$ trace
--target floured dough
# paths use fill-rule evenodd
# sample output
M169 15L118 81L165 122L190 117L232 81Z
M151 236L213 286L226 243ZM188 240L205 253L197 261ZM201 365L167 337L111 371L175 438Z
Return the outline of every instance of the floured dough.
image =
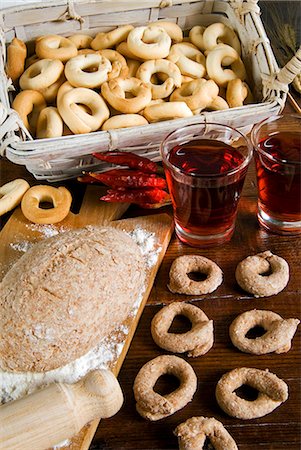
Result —
M144 291L145 275L145 266L139 247L126 233L110 227L89 227L78 230L63 233L36 244L18 260L2 281L0 305L0 368L9 371L33 371L38 372L51 370L69 363L87 352L126 318L139 295Z

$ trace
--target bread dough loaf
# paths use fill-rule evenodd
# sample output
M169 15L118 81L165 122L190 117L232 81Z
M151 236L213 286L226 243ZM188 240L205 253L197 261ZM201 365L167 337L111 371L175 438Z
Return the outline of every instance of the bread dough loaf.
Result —
M111 227L88 227L82 229L63 233L36 244L18 260L2 280L0 307L0 368L7 371L26 371L39 372L51 370L62 366L81 356L98 344L101 338L109 335L112 330L126 318L145 288L145 264L139 247L127 234Z

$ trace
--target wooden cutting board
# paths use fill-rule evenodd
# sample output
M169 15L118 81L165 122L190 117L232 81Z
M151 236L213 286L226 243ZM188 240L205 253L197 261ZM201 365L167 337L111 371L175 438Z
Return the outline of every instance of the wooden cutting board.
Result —
M5 274L16 261L33 243L46 238L57 233L90 225L102 225L110 222L111 226L130 232L138 228L154 234L155 238L158 257L156 262L152 267L147 269L147 278L146 289L143 295L143 299L135 316L130 317L122 324L129 330L122 344L122 350L120 356L111 362L109 367L113 372L117 376L124 360L150 292L157 272L169 243L173 230L173 221L167 214L156 214L152 216L146 216L121 220L115 220L120 218L126 210L129 205L121 204L110 204L99 201L100 188L96 186L88 186L78 215L70 212L65 220L55 225L35 225L28 221L23 215L20 208L16 209L0 233L0 278L2 279ZM69 450L88 450L99 422L95 420L83 428L80 433L73 438L70 444L61 448ZM112 340L115 337L113 333Z

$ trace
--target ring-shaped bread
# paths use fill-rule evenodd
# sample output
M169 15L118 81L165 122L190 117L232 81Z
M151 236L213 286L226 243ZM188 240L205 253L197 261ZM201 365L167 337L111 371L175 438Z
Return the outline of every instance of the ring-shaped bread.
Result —
M99 50L98 53L104 57L108 60L109 60L112 66L111 70L108 74L108 80L119 77L124 78L130 77L129 74L129 67L128 67L126 59L118 52L114 50L109 49L105 49L103 50Z
M133 28L133 30L129 34L127 38L127 44L130 51L137 57L139 57L145 60L159 59L164 58L168 56L171 45L171 39L165 29L157 26L152 26L150 27L144 26Z
M108 73L112 70L112 66L109 60L105 57L97 53L93 53L89 54L83 54L70 59L65 66L65 75L70 84L76 87L93 88L100 87L108 78ZM88 73L87 70L91 70Z
M167 32L170 37L172 41L172 43L178 43L182 42L183 38L183 32L181 28L175 22L171 22L162 20L158 20L158 21L151 23L148 24L148 27L152 27L154 26L163 28Z
M291 342L300 322L298 319L284 319L279 315L271 311L254 309L243 313L236 317L229 327L229 333L233 345L243 352L260 355L274 352L278 354L288 352L291 347ZM248 332L256 327L263 328L265 334L252 339L247 337Z
M101 129L104 131L106 130L124 128L140 126L146 125L149 123L148 122L142 115L138 114L122 114L120 115L116 115L112 117L111 117L104 122Z
M285 288L289 280L289 267L287 262L282 258L269 251L265 251L256 255L249 256L238 264L235 273L236 279L241 288L257 297L265 297L277 294ZM268 275L265 275L270 272L272 272Z
M24 215L29 221L39 224L53 224L62 221L69 213L72 200L72 197L69 191L64 187L60 187L56 188L52 186L44 185L37 185L30 188L24 195L21 202L21 208ZM40 207L40 202L49 202L53 204L53 208L45 209Z
M120 26L108 32L101 32L97 34L91 43L91 48L95 50L99 50L104 49L111 48L117 45L121 42L126 40L128 35L130 31L135 28L131 25L123 25L125 26Z
M213 80L220 86L225 87L229 81L238 78L242 80L245 80L247 76L244 64L235 49L225 44L220 44L208 52L206 60L206 67L209 78ZM224 65L232 67L231 69L227 68L223 68Z
M58 92L58 91L61 86L66 80L64 73L60 76L58 80L49 86L43 89L39 89L39 91L43 96L47 104L55 104Z
M0 187L0 216L10 211L16 207L20 203L22 198L25 193L30 187L27 181L23 179L15 179L5 184Z
M201 78L205 76L206 72L206 62L205 57L202 53L197 47L192 44L188 42L181 42L183 43L173 45L167 58L169 60L175 63L179 68L182 74L194 78Z
M17 38L13 38L12 42L8 45L7 50L7 60L5 69L7 75L9 79L10 77L14 83L22 74L24 72L25 62L27 54L27 49L25 43L21 40Z
M262 417L268 414L288 399L288 387L286 383L275 375L267 370L263 370L252 368L241 367L243 368L237 368L223 375L217 384L215 393L217 401L222 410L230 416L246 420ZM235 391L243 385L247 385L258 391L258 395L257 399L252 401L246 400L238 396Z
M244 102L248 95L249 91L247 84L238 78L237 79L231 80L228 83L227 87L226 96L227 102L231 108L243 106Z
M212 417L209 418L200 416L198 417L191 417L176 427L174 434L178 437L179 447L180 450L203 450L207 438L209 439L215 450L239 450L233 438L225 428L221 422Z
M113 79L108 82L102 84L101 89L101 93L110 105L118 111L125 113L137 113L143 109L152 99L151 89L144 83L140 79L132 77L127 79L117 78ZM131 94L133 98L126 98L127 93Z
M59 60L45 59L41 59L28 67L23 73L20 78L19 83L22 90L31 89L35 90L39 90L44 89L50 86L58 80L61 76L64 70L64 64Z
M181 73L178 67L173 63L165 59L159 59L155 60L150 60L145 62L141 64L136 73L136 77L142 80L142 81L150 86L152 93L152 99L159 99L168 97L173 91L175 87L181 86L182 81L181 77ZM163 73L169 77L161 84L154 84L151 82L152 74Z
M174 90L170 97L170 101L184 101L189 107L193 111L197 109L201 110L212 104L213 100L218 96L219 88L216 83L212 80L206 80L201 78L182 84L182 86Z
M49 106L45 108L40 112L37 123L36 134L36 138L50 138L59 137L63 135L63 121L56 107Z
M81 49L87 49L91 47L91 43L93 39L90 35L82 34L75 34L70 36L69 35L68 39L73 42L76 46L78 50Z
M223 275L221 270L217 264L208 258L198 255L184 255L176 258L173 262L170 269L169 276L170 280L169 281L168 287L171 292L190 295L198 295L210 293L214 291L221 284L223 279ZM199 273L207 275L206 279L202 281L195 281L188 277L189 273Z
M45 35L47 36L42 36L36 40L35 52L39 58L44 59L52 59L59 60L65 62L71 58L77 55L78 51L76 45L69 39L62 36L56 35Z
M21 118L25 126L34 137L35 134L38 117L42 109L46 108L47 105L43 96L41 93L35 90L24 90L19 93L15 98L12 104L12 108L16 110Z
M146 363L140 370L135 379L133 388L136 401L136 409L141 416L152 421L160 420L173 414L187 405L192 399L197 387L197 378L193 369L190 364L183 359L173 355L161 355ZM164 396L163 396L153 390L158 378L163 375L172 375L179 379L180 385L176 390Z
M193 113L192 112L185 102L173 102L165 102L154 104L148 105L144 108L143 113L144 117L151 123L155 122L175 119L179 118L192 117Z
M127 59L127 60L130 59L142 62L144 61L144 59L140 58L130 51L128 46L127 41L124 41L122 42L116 46L116 51L117 51Z
M126 60L129 71L128 76L128 78L135 77L136 77L136 73L141 63L140 62L140 61L133 59L129 58Z
M206 28L207 27L195 25L189 32L189 36L190 40L192 43L193 44L202 51L206 50L205 49L203 41L203 35Z
M105 102L101 96L93 90L86 88L74 88L69 90L69 87L64 82L58 93L58 98L57 105L59 113L70 130L75 134L80 134L87 133L98 130L109 117L109 110ZM88 112L81 106L83 105L88 108ZM64 87L65 93L61 92L62 87Z
M207 353L213 345L214 338L213 333L213 321L208 319L205 313L197 306L182 302L173 302L160 310L153 318L151 324L151 332L153 339L158 346L166 350L176 353L183 353L188 352L188 356L196 357ZM176 316L184 316L188 318L192 325L190 330L184 333L170 333L169 329L173 321Z
M232 47L236 50L239 55L241 55L241 47L239 39L236 33L233 29L226 25L222 23L215 23L210 25L204 30L203 37L203 43L205 50L211 50L215 47L220 43L226 44Z
M230 109L228 104L224 98L220 96L217 96L210 104L205 107L207 108L205 109L214 111ZM193 111L194 113L195 115L195 111Z

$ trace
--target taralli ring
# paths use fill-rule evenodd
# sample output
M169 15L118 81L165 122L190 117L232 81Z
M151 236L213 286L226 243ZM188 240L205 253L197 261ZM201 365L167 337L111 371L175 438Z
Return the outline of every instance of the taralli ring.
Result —
M78 51L76 45L72 41L67 38L57 35L47 35L41 37L36 40L36 44L35 51L38 57L42 59L46 58L47 59L59 60L65 62L71 58L77 55Z
M147 85L137 78L127 78L129 79L116 78L104 83L101 88L101 92L103 96L113 108L114 108L118 111L125 113L137 113L143 109L151 100L152 95L151 90ZM126 98L126 93L131 93L133 98Z
M91 36L84 34L75 34L68 37L68 39L74 43L76 45L77 49L87 49L91 47L91 43L93 39Z
M138 114L124 114L120 115L116 115L112 117L111 117L105 121L101 128L103 131L113 129L125 128L146 125L148 124L148 121L142 116Z
M291 347L291 342L300 322L298 319L284 319L279 315L271 311L253 309L240 314L231 324L229 330L230 337L232 342L235 347L244 352L252 354L260 355L274 352L278 354L288 352ZM248 332L255 327L263 328L265 332L264 334L253 339L247 337Z
M150 86L152 93L152 99L156 99L165 98L169 96L172 92L175 87L181 86L181 73L178 67L173 63L164 59L158 59L156 60L151 60L147 61L140 65L136 73L136 77L140 79L144 82ZM161 84L159 85L151 83L151 79L152 75L158 73L158 72L162 73L167 74L168 78Z
M94 88L99 87L108 79L108 74L112 69L110 61L105 57L99 54L95 53L91 54L80 55L70 59L65 66L65 75L70 84L76 87ZM94 70L90 72L85 71L88 69Z
M228 105L232 108L237 107L243 106L243 105L245 101L251 94L250 90L247 84L239 79L240 78L236 78L238 79L230 80L227 86L226 97Z
M42 59L29 66L21 76L19 82L20 86L22 90L30 89L35 90L39 90L47 88L58 80L62 74L64 70L64 66L62 62L58 60Z
M212 80L207 80L200 78L183 84L182 86L174 90L170 97L170 101L184 101L189 107L193 111L197 109L201 110L212 104L215 98L218 96L219 88L216 83Z
M100 50L99 49L98 54L104 57L111 62L111 70L108 74L108 80L119 77L123 78L127 78L129 74L129 67L128 67L126 59L118 52L114 50L108 49L103 49L105 50Z
M233 438L225 428L222 423L214 418L200 417L192 417L176 427L174 434L178 437L179 447L180 450L203 450L207 438L209 439L215 450L239 450Z
M41 110L47 107L45 100L43 96L40 92L33 90L24 90L19 93L14 100L12 106L19 114L25 126L30 132L33 135L35 135L38 118ZM30 117L30 123L29 120L29 115Z
M6 72L8 77L14 82L21 76L24 71L25 62L27 54L27 49L25 43L21 40L17 38L14 38L7 48L7 57Z
M182 42L183 38L183 32L181 28L175 22L171 22L160 20L159 21L148 24L148 27L152 27L154 26L163 28L167 33L170 37L173 43L177 43Z
M160 347L171 352L180 353L188 352L188 356L196 357L207 353L213 345L213 321L208 319L206 315L201 309L196 306L181 302L175 302L162 308L153 318L151 324L151 334L156 344ZM185 333L172 333L168 331L174 319L178 314L187 317L190 321L192 325L191 330Z
M136 401L136 409L141 416L152 421L160 420L173 414L188 404L192 399L197 387L197 378L193 369L184 359L171 355L162 355L146 363L140 370L135 379L133 388ZM180 382L180 386L174 391L164 396L154 391L155 384L160 376L165 374L174 376L178 378Z
M170 281L169 282L168 287L171 292L190 295L199 295L213 292L222 282L223 277L222 272L218 265L210 259L197 255L183 255L174 260L171 266L169 274ZM188 277L188 274L195 272L207 275L206 279L202 281L195 281Z
M211 50L215 47L220 43L224 43L227 44L235 49L240 56L241 52L241 47L240 42L234 30L226 25L222 23L215 23L210 25L204 30L203 37L203 44L205 50Z
M239 55L236 50L228 45L220 44L212 49L214 50L209 51L206 60L206 67L209 78L213 80L220 86L225 87L229 81L238 78L242 80L246 80L246 71L243 63ZM231 67L231 69L222 67L225 65Z
M92 41L91 44L91 48L95 50L99 50L104 49L111 48L118 44L127 39L129 32L135 28L131 25L124 25L106 33L102 32L98 33Z
M265 297L277 294L285 288L289 280L289 267L287 262L282 258L276 255L273 255L269 250L256 255L248 257L239 263L235 273L236 279L241 288L257 297Z
M275 375L267 370L261 370L253 368L246 368L245 367L235 369L223 375L216 385L216 398L219 405L229 416L247 420L265 416L270 413L288 399L288 387L286 383ZM235 391L243 385L248 385L255 389L259 392L257 399L252 401L246 400L238 396Z
M205 49L203 39L203 35L206 28L207 27L199 26L195 26L190 30L189 35L190 41L197 47L202 51L206 50Z
M37 185L30 188L25 194L22 199L21 208L24 215L29 221L39 224L53 224L62 221L69 213L72 200L72 197L69 191L63 187L56 188L51 186L43 185ZM39 206L41 202L49 202L53 204L53 207L48 209L44 209Z
M16 207L20 203L22 198L25 193L30 187L27 181L23 179L16 179L9 182L0 187L0 216L10 211Z
M182 42L182 43L173 45L167 58L169 60L173 62L178 66L180 70L182 75L189 76L193 78L201 78L205 76L206 72L206 68L205 57L197 47L190 43Z
M170 120L180 118L190 117L194 115L185 102L164 102L157 104L153 104L144 108L143 113L144 117L150 122L157 122L163 120Z
M171 44L171 39L167 32L162 28L155 26L148 27L144 26L140 26L133 29L129 34L127 38L127 44L130 51L135 55L145 60L148 60L164 58L168 56Z
M56 107L51 107L51 106L43 109L39 115L38 119L37 124L36 134L37 138L51 138L58 137L62 136L63 132L63 121Z

